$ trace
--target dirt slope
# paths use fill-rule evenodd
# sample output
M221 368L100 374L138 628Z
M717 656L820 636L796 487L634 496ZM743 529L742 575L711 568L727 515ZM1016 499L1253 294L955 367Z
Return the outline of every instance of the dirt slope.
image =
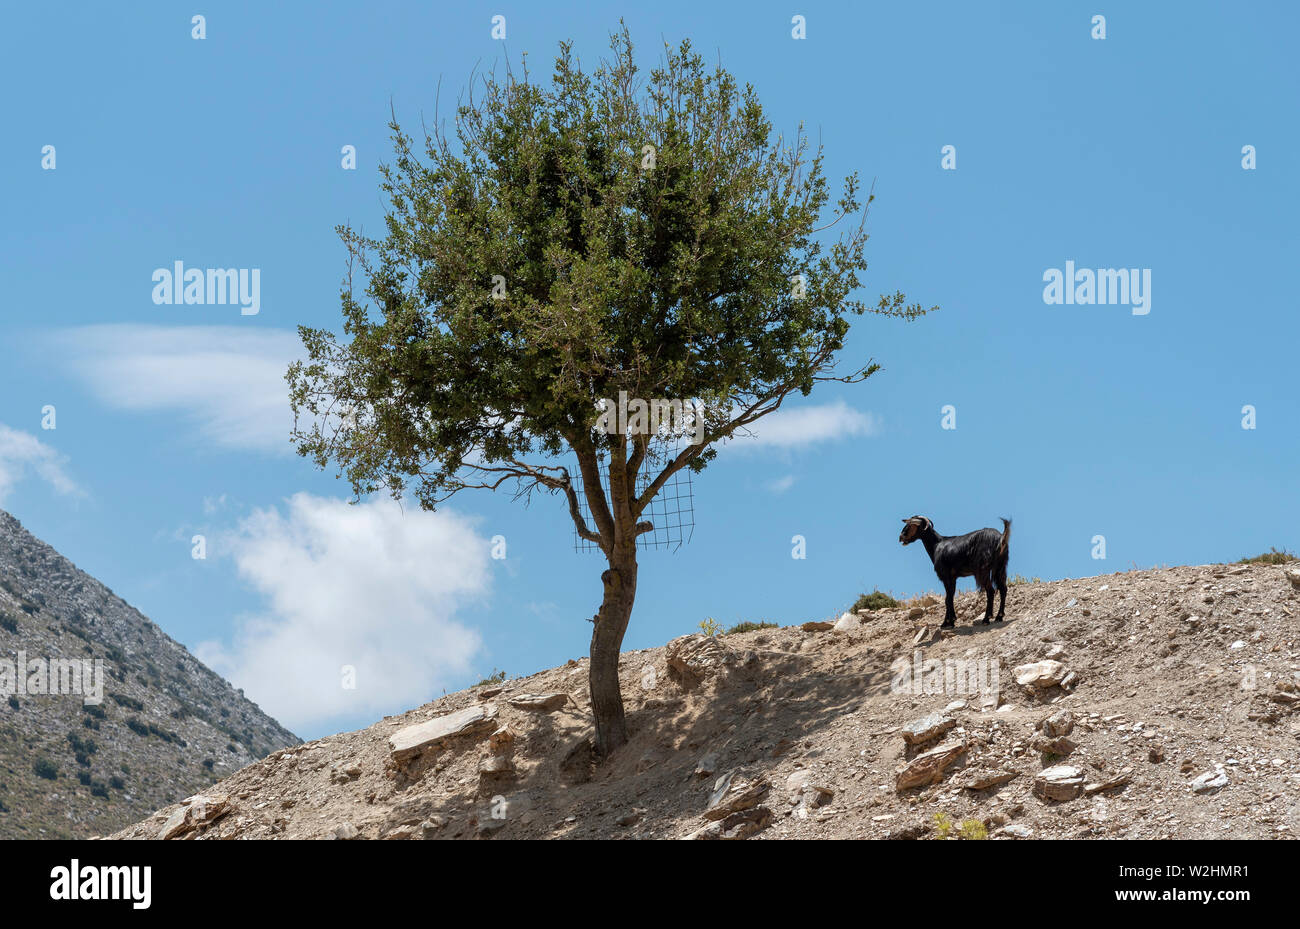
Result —
M1160 569L1012 587L1005 624L971 626L983 606L972 593L958 598L959 627L936 638L943 605L884 610L841 621L839 629L793 626L711 638L695 635L622 657L622 680L633 740L606 766L589 765L585 660L503 684L460 692L369 727L274 753L205 791L207 799L167 808L116 837L245 838L707 837L802 838L932 838L963 829L996 837L1300 837L1300 594L1283 565L1209 566ZM998 694L940 692L933 673L912 687L902 669L932 662L984 661L985 684L996 674ZM432 734L403 732L395 761L390 736L457 710L461 733L413 750ZM935 711L941 716L909 727L924 740L908 745L903 728Z

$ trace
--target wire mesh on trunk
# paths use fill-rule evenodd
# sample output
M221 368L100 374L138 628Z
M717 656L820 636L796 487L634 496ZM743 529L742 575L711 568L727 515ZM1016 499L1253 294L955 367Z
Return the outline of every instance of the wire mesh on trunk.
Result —
M654 529L637 537L638 549L667 549L675 551L692 538L694 525L692 472L687 466L673 474L660 489L637 521L651 521ZM638 474L635 492L639 497L667 463L676 456L680 443L670 442L649 452ZM576 474L570 477L578 499L580 512L587 526L595 528L581 476ZM598 466L605 499L609 502L609 462L602 456ZM575 552L601 551L597 544L580 537L574 529Z

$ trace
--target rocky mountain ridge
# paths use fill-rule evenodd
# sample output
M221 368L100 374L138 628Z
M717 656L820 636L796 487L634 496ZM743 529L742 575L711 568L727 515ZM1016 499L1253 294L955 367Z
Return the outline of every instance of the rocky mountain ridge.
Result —
M218 780L273 751L300 741L118 596L26 531L14 517L0 510L0 681L5 692L0 694L0 838L82 837L112 831ZM77 683L78 693L58 692L60 675L64 684ZM90 692L96 679L103 689L99 703ZM20 659L29 666L24 674L17 673Z

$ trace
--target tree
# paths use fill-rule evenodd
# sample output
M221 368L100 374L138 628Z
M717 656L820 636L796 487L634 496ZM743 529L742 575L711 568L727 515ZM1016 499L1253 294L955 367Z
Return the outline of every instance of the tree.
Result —
M513 72L480 76L457 106L451 133L436 118L420 146L391 118L395 160L380 170L390 206L382 239L339 226L350 259L341 297L347 341L321 329L299 328L308 356L288 370L296 446L323 468L333 461L359 496L384 489L432 509L461 490L509 488L527 501L536 490L562 494L579 537L599 547L607 562L590 645L590 690L598 756L607 756L628 740L617 666L637 590L637 538L654 527L643 518L652 499L683 467L699 473L716 456L716 446L823 380L859 383L879 368L873 361L837 377L833 371L852 316L870 312L911 319L925 311L897 292L870 306L855 299L867 237L858 176L851 174L831 215L820 147L813 152L801 127L791 141L776 137L751 86L742 87L720 65L710 71L688 41L669 48L642 87L626 27L611 37L611 56L588 74L563 42L548 86ZM633 398L696 401L701 442L679 446L651 428L602 429L598 403L622 392ZM575 462L592 521L587 523L567 464ZM847 219L843 233L823 247L821 233ZM356 270L365 278L363 298L353 289Z

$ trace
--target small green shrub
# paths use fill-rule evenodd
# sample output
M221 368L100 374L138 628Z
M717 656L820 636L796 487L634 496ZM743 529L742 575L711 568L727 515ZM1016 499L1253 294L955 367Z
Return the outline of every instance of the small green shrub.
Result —
M699 623L699 627L703 633L708 636L715 636L723 633L723 627L711 617L709 617Z
M16 710L20 708L20 702L15 695L10 695L8 698L8 704L11 708Z
M1297 560L1297 555L1285 549L1280 550L1275 547L1271 547L1269 552L1255 556L1242 558L1238 563L1243 564L1261 564L1278 565Z
M115 693L110 695L113 700L121 706L140 712L144 710L144 704L138 699L125 695Z
M987 839L987 829L982 821L975 819L964 820L953 832L955 824L947 814L942 812L936 812L933 817L936 827L936 834L939 839L955 838L965 840L980 840Z
M99 748L92 738L83 738L74 731L67 734L67 740L76 754L92 755L96 753Z
M779 624L766 621L753 622L749 621L745 621L734 625L725 631L725 635L748 632L768 628L777 628Z
M859 596L852 608L854 612L865 610L876 610L899 607L899 602L888 594L882 592L877 589L871 593Z
M19 628L16 619L7 614L0 613L0 627L12 634L17 634Z
M494 685L504 683L507 677L506 672L494 668L493 673L478 682L475 686Z
M48 758L38 758L33 763L32 769L37 776L48 780L53 780L57 779L59 770L57 764Z

